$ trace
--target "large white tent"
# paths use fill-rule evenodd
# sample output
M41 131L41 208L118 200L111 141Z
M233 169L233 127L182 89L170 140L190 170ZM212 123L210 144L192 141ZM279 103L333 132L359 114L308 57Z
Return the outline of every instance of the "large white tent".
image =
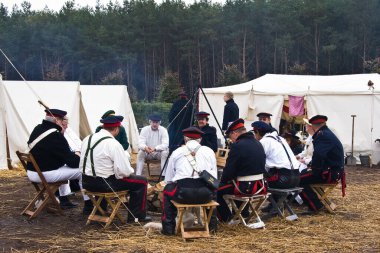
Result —
M41 122L45 115L44 109L37 101L42 100L45 104L51 108L59 108L67 111L70 119L70 126L76 134L82 138L95 131L96 126L100 124L99 121L101 115L107 110L112 109L125 117L124 123L127 133L129 141L135 150L137 148L138 136L138 132L126 86L97 86L93 85L89 86L82 86L77 82L47 81L29 81L28 83L21 81L2 81L0 74L0 169L7 168L7 162L6 137L8 137L10 159L14 162L18 160L14 151L19 150L23 151L27 149L27 141L31 132L35 126Z
M92 132L95 132L96 129L100 124L99 120L103 113L111 109L115 111L116 114L124 116L124 119L122 123L126 130L128 139L133 152L138 152L138 130L127 89L127 86L123 85L81 85L82 100L89 124Z
M0 168L7 168L6 145L6 135L8 138L10 158L13 161L19 161L14 151L19 150L23 151L27 149L27 141L31 132L36 125L40 123L45 115L43 106L38 103L38 99L42 101L48 106L52 108L59 108L67 111L70 118L70 126L75 133L79 135L80 126L81 122L86 123L87 118L81 119L80 110L81 105L80 94L80 87L79 82L55 82L33 81L26 83L22 81L2 81L0 77L0 110L1 114L0 125Z
M329 117L328 124L342 141L346 153L351 151L351 143L352 115L356 115L355 122L354 150L356 155L364 155L373 154L373 163L378 163L380 159L380 144L373 141L380 137L380 74L365 74L330 76L282 75L268 74L261 77L242 84L216 88L203 89L220 123L222 120L224 107L223 94L227 91L233 92L235 96L235 101L238 105L240 110L240 117L246 119L246 126L250 129L250 124L257 119L256 114L263 111L273 113L272 124L277 128L279 127L284 101L289 95L305 97L309 117L320 113ZM200 110L210 111L204 97L200 95ZM374 84L374 89L369 88L367 84L370 79ZM211 117L210 124L216 126L215 118Z

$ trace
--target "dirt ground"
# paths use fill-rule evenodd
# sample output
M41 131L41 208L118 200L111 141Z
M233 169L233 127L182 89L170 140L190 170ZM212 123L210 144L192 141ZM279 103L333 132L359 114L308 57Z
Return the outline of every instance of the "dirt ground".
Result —
M80 204L76 209L64 210L65 216L59 216L43 212L37 218L30 220L19 214L34 195L34 190L22 170L8 171L0 171L0 252L137 252L273 252L380 252L380 210L379 206L380 184L380 168L347 167L347 195L343 200L340 190L335 189L332 198L338 206L336 214L332 215L325 212L312 216L300 216L300 220L293 222L287 222L278 218L272 218L266 222L266 229L255 230L239 226L232 226L221 225L218 232L207 239L199 239L187 242L183 242L180 236L170 237L163 236L157 231L151 231L148 235L139 225L133 224L122 225L118 222L104 230L100 224L91 224L85 227L86 217L81 214L82 205L81 198L78 194L73 199ZM156 221L160 220L159 214L150 213ZM126 216L126 210L121 211ZM302 208L296 210L302 212Z

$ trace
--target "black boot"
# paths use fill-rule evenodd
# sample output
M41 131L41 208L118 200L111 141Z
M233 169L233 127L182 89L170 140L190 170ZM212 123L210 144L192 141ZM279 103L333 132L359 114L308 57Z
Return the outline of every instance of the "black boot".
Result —
M164 223L163 221L162 226L161 234L162 233L164 235L170 236L175 235L175 226L173 226L170 224Z
M93 209L93 205L91 201L92 200L87 200L85 201L84 201L83 214L83 215L87 215L91 214L91 213Z
M60 203L60 205L62 209L68 209L77 207L78 204L71 202L67 196L61 196L59 197Z

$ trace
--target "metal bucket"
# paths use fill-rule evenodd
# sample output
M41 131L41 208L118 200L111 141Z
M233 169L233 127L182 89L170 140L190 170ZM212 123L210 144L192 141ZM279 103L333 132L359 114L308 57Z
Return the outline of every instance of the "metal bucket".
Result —
M371 165L371 159L370 155L360 155L362 154L359 155L360 161L362 166L366 166L370 167Z

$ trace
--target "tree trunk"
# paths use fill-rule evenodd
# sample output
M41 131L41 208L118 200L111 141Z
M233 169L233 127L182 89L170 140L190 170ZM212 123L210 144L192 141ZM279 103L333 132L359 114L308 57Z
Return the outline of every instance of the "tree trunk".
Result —
M215 58L215 46L213 41L212 43L212 53L213 69L213 87L215 87L216 79L216 73Z
M276 44L277 40L277 32L276 32L274 45L274 49L273 62L273 73L276 74L277 57L277 42Z
M155 56L155 49L153 49L152 56L152 60L153 76L153 85L152 89L153 93L151 94L153 94L153 98L157 97L156 96L156 94L158 90L156 88L156 73L157 75L156 71Z
M259 77L260 75L260 42L256 41L255 46L255 58L256 64L254 65L256 65L255 69L256 77Z
M166 60L166 40L164 40L163 49L163 54L164 68L164 73L165 73L167 69Z
M320 36L320 29L317 23L316 24L315 22L314 44L315 42L315 74L318 75L319 71L319 54Z
M284 50L284 73L287 74L288 74L288 52L286 47Z
M41 68L42 80L45 80L44 67L42 54L40 52L40 56Z
M245 26L244 29L243 39L242 56L242 70L243 70L242 74L245 79L246 75L246 40L247 30Z
M366 36L364 33L363 38L363 55L362 59L363 57L362 64L362 72L365 73L365 69L366 53Z
M202 86L202 73L201 58L200 40L198 37L197 41L198 53L198 65L199 79L198 77L199 81L199 86Z

